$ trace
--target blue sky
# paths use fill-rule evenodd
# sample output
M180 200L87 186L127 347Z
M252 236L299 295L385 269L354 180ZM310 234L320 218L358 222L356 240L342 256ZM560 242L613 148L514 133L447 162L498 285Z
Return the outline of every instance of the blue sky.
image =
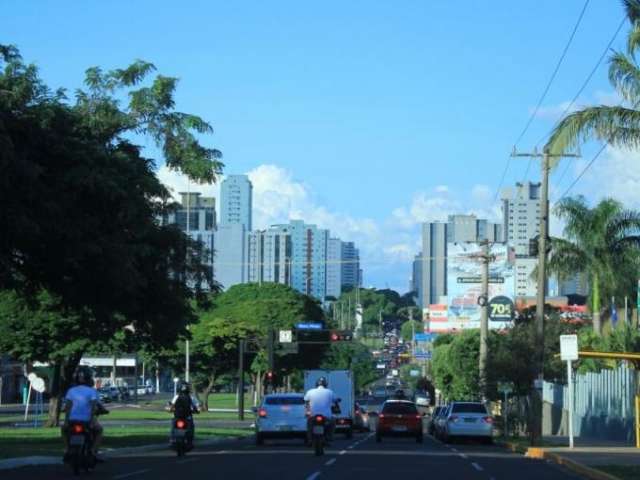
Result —
M203 116L213 124L216 134L205 141L223 150L227 173L249 173L257 186L257 220L265 224L293 217L303 217L361 244L366 285L407 289L410 256L418 251L419 222L467 211L496 216L494 195L509 153L541 93L584 4L584 0L488 1L380 1L324 2L120 1L36 1L4 0L0 42L17 44L26 60L36 63L49 86L79 87L86 67L120 68L138 57L153 62L162 74L180 77L176 108ZM562 103L573 97L624 16L619 1L591 0L583 21L542 109L518 147L530 149L552 125ZM609 150L575 190L591 193L603 174L629 166L629 155ZM603 64L578 103L611 102L612 92ZM637 164L629 186L629 176L608 179L612 194L626 200L640 183ZM508 172L505 185L525 179L526 161L516 160ZM560 191L572 181L582 162L578 161L552 190ZM161 169L162 178L178 187L182 180ZM622 49L626 26L614 45ZM533 168L527 178L537 179Z

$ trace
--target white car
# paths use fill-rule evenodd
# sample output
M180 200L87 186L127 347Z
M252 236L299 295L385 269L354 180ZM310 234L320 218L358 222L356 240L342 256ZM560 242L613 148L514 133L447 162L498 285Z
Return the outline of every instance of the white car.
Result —
M300 438L306 441L307 425L307 417L305 411L304 395L296 393L267 394L259 407L253 407L256 414L255 428L256 432L256 444L261 446L266 438Z
M494 419L488 412L484 404L479 402L453 402L441 418L441 435L448 443L459 437L474 437L479 438L488 443L493 442L493 435Z

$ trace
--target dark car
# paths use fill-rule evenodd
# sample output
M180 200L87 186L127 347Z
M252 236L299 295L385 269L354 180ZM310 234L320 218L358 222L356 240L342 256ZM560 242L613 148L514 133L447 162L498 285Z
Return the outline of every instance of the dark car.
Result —
M418 443L423 443L423 416L418 411L416 405L412 402L404 400L387 400L384 404L378 418L376 433L376 441L381 442L383 436L410 436L415 438Z
M355 402L354 407L354 429L361 431L370 431L369 419L369 415L366 407L362 405L358 402Z

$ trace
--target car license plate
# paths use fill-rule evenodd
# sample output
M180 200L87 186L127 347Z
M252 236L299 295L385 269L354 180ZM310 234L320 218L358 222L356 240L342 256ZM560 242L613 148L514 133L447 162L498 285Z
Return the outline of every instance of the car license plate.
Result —
M180 438L186 436L186 430L179 429L175 429L174 432L174 436Z
M476 421L476 419L474 418L465 418L464 421L466 423L475 423Z
M403 432L407 431L407 426L397 425L392 427L392 430L396 432Z
M278 430L283 431L291 431L292 429L292 427L288 425L279 425L278 428Z
M75 446L81 446L83 445L85 441L85 437L82 435L72 435L70 438L70 445Z
M322 426L314 426L313 429L313 434L318 435L323 435L324 433L324 427Z

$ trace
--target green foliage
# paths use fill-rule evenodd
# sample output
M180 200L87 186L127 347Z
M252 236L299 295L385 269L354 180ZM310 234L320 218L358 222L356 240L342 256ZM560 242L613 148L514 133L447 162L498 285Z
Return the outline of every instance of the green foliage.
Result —
M379 375L376 371L373 357L369 349L364 345L358 342L333 343L327 351L319 368L328 369L341 369L352 370L354 377L356 390L361 390L366 385L377 379Z
M401 334L401 338L410 343L413 339L413 333L422 333L425 325L421 322L413 320L414 321L407 321L402 324L400 332Z
M411 295L401 295L396 291L388 289L370 289L360 288L358 295L363 308L363 327L365 334L379 331L380 319L380 314L384 322L390 321L398 324L408 318L408 307L416 307ZM339 312L341 307L345 308L350 305L353 312L356 302L356 290L350 290L341 295L334 306ZM353 318L353 314L348 318Z

